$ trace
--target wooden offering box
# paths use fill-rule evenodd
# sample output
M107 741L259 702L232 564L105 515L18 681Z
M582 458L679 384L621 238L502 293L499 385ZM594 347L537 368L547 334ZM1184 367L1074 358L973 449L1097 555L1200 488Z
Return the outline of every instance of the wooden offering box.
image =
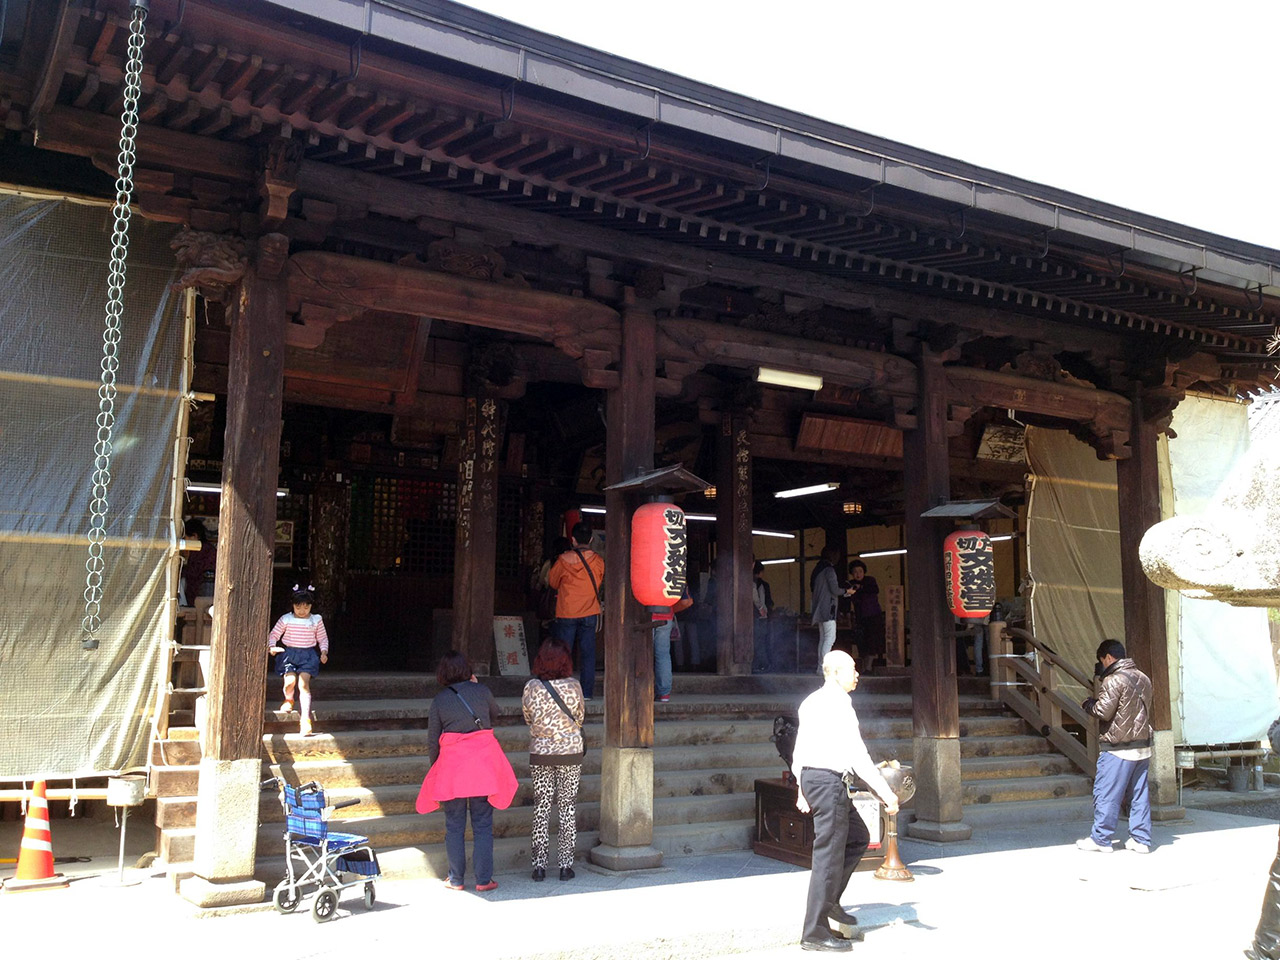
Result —
M807 868L811 866L813 839L813 820L811 814L801 812L796 808L797 786L780 778L755 780L755 830L752 846L755 853ZM872 830L872 842L858 867L859 872L878 868L884 857L883 840L885 833L883 816L878 814L880 822L877 829ZM883 809L876 800L876 808Z

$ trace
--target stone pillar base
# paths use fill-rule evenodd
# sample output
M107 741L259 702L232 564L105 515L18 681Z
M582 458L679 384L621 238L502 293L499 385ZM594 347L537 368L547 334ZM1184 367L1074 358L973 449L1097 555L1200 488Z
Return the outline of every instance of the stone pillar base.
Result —
M590 862L612 870L623 870L653 868L661 865L663 854L653 847L653 750L645 747L625 747L605 746L602 751L600 821L601 844L588 852Z
M201 761L197 803L194 874L180 883L179 894L201 907L225 906L261 902L265 895L265 885L254 880L261 769L261 759L221 760L206 758Z
M1151 807L1151 817L1153 822L1160 821L1171 821L1184 819L1186 816L1186 811L1184 807L1176 804L1157 804L1153 803Z
M260 903L265 899L266 887L263 882L252 880L220 882L207 880L196 875L185 879L179 884L179 892L182 897L201 908L221 907Z
M970 826L962 822L942 822L918 819L905 826L904 833L911 838L939 842L952 842L969 840L973 831Z
M620 871L650 869L662 866L663 860L663 852L651 846L632 846L622 847L600 844L588 851L588 858L591 863L609 870Z
M971 835L971 828L963 822L962 787L960 775L960 746L958 737L938 738L916 736L913 741L914 777L917 788L912 803L917 818L905 827L905 834L910 837L945 842L967 840Z

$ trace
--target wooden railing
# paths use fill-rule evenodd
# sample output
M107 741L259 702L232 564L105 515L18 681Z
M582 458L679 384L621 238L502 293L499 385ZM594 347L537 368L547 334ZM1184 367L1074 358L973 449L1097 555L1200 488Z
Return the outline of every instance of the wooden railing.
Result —
M1077 701L1064 695L1058 688L1064 674L1079 684L1091 695L1094 686L1092 678L1069 663L1027 631L993 621L989 626L989 654L992 695L1016 712L1082 771L1091 777L1095 774L1098 752L1097 723L1095 718L1085 712ZM1014 653L1018 644L1026 648L1023 652Z

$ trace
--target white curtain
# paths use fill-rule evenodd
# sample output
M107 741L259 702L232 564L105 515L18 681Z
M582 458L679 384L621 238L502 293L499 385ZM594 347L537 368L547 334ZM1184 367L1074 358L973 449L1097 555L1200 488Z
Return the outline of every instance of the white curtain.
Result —
M1177 647L1180 670L1180 694L1181 742L1203 746L1260 739L1278 712L1276 675L1265 608L1237 607L1215 600L1193 599L1172 591L1166 593L1173 610L1169 621L1178 623ZM1177 406L1172 426L1177 435L1168 442L1175 514L1199 513L1215 499L1219 488L1250 444L1246 406L1231 400L1189 396Z
M1027 427L1026 435L1027 455L1033 478L1027 511L1028 572L1032 580L1031 617L1036 637L1087 675L1092 672L1097 645L1106 638L1124 639L1123 597L1120 563L1116 468L1114 462L1098 460L1095 450L1065 431ZM1082 699L1086 694L1083 689L1063 683L1064 690Z

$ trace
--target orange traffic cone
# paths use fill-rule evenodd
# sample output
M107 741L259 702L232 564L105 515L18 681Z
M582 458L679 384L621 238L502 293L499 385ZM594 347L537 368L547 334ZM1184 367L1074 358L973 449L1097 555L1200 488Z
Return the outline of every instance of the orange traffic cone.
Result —
M28 804L16 875L3 884L4 893L30 890L68 887L67 881L59 874L55 873L48 813L45 780L37 780L34 785L32 796Z

